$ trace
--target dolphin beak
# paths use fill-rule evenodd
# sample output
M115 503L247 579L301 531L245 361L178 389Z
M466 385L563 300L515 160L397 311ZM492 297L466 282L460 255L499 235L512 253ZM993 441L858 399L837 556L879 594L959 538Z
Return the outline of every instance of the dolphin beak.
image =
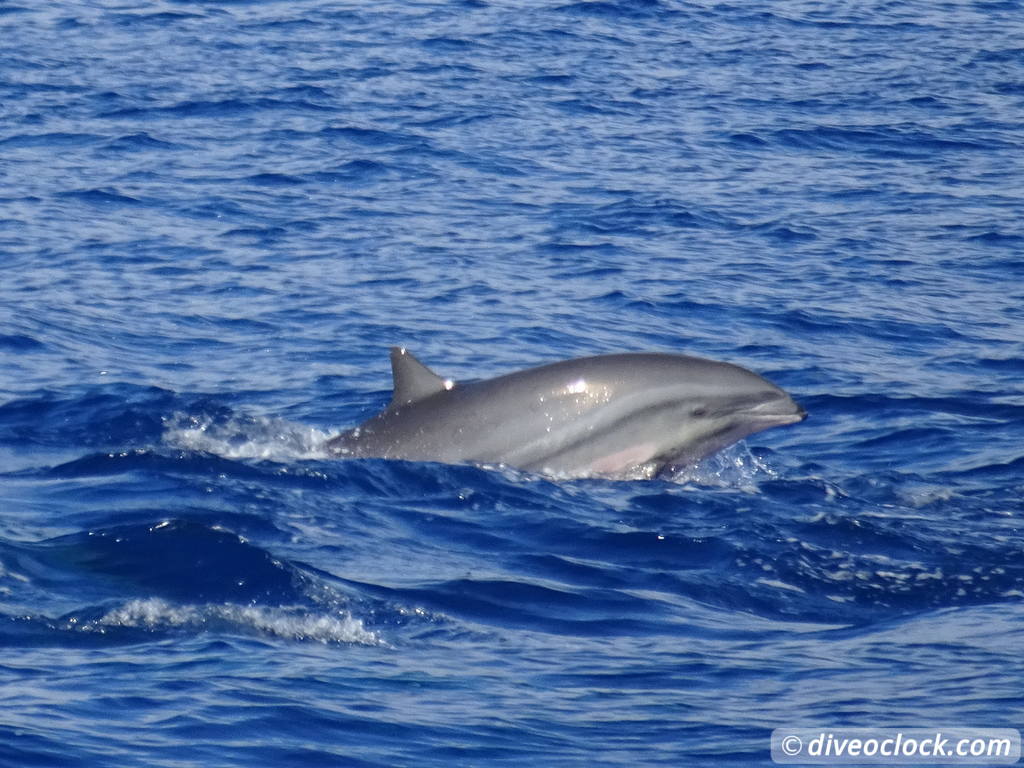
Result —
M772 426L780 426L802 422L807 418L807 412L787 394L780 391L779 395L763 401L746 410L744 414L760 421L770 422Z

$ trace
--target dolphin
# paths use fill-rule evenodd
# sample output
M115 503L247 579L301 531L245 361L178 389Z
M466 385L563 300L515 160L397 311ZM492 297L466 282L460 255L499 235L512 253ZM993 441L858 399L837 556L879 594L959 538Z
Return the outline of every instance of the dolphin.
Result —
M552 363L480 381L457 384L434 373L404 348L392 347L393 396L388 407L360 425L326 441L325 450L334 457L379 458L507 466L556 477L653 477L667 470L688 466L747 436L766 429L801 422L807 413L784 391L758 375L737 365L676 354L646 353L607 354Z

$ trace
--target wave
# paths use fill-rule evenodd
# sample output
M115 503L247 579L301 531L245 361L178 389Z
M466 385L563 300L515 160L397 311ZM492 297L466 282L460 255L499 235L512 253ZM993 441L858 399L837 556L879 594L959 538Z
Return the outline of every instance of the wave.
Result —
M224 417L205 414L194 415L178 412L164 419L164 443L170 447L211 454L230 459L262 459L281 462L330 458L323 446L332 434L317 428L296 424L274 417L234 415Z
M105 634L116 628L145 630L149 632L176 630L215 633L241 633L280 638L286 640L346 644L383 645L378 633L367 630L362 621L349 614L341 613L336 615L312 612L302 607L271 607L235 604L176 604L160 598L143 598L130 600L116 607L104 609L103 614L93 619L80 612L62 618L56 625L59 629Z
M54 607L69 602L92 601L92 605L73 608L59 619L46 619L44 615L23 615L14 622L26 632L45 635L50 631L74 631L110 635L116 628L152 631L241 632L298 640L347 643L381 644L380 636L351 613L349 599L317 576L290 563L220 525L193 519L173 519L151 524L133 524L88 530L31 544L0 542L0 581L18 585L20 593L29 590L48 595L46 603ZM13 587L2 591L12 596Z

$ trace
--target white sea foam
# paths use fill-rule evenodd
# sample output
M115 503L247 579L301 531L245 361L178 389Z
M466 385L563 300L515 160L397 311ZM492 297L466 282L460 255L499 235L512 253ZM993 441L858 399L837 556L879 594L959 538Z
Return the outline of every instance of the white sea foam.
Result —
M179 449L204 452L231 459L265 459L284 462L296 460L329 458L322 446L331 435L318 429L274 418L257 416L234 416L224 419L176 413L164 420L165 427L164 440L166 444Z
M694 466L678 468L670 473L668 479L679 484L694 484L704 486L731 487L756 492L758 483L777 478L779 474L761 458L752 453L745 443L741 442L733 445L705 459Z
M345 612L335 615L324 613L313 613L303 607L266 607L232 604L174 604L160 598L133 599L109 611L98 619L76 624L77 628L86 631L102 632L115 627L141 628L146 629L189 628L201 630L213 625L233 627L240 631L294 640L346 644L379 645L384 644L376 633L366 629L361 620Z

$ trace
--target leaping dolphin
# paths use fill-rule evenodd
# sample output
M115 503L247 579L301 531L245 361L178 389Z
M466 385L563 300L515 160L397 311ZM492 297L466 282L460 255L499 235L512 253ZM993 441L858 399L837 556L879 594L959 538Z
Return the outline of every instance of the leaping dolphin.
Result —
M786 392L754 373L737 365L675 354L637 353L600 355L548 364L481 381L456 384L432 372L404 348L390 349L394 387L391 403L377 415L324 443L328 452L339 457L372 457L457 463L499 464L558 477L605 476L652 477L667 469L687 466L751 434L773 427L801 422L807 414Z

